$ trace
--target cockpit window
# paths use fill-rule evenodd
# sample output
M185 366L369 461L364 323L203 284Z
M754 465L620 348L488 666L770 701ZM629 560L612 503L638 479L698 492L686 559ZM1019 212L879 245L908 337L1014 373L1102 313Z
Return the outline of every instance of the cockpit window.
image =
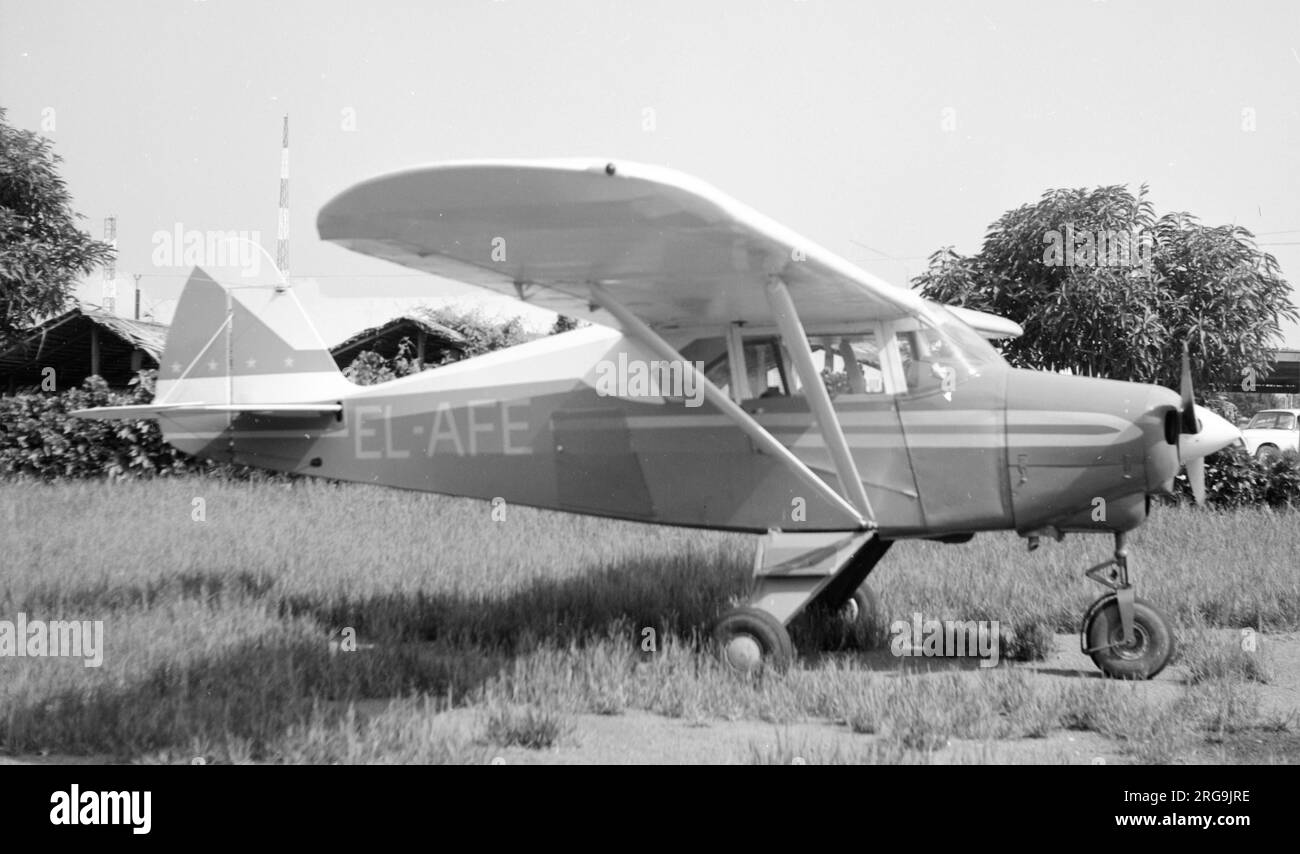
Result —
M934 391L950 391L961 383L990 369L1007 365L1005 360L984 338L940 306L927 306L927 312L913 319L896 325L899 354L903 368L906 388L909 393L922 393Z
M705 374L709 380L737 400L788 396L790 387L785 358L777 338L770 336L744 338L743 351L745 368L744 387L733 392L731 388L731 368L724 340L720 338L704 339L694 342L682 352L689 360L704 357Z
M815 364L819 367L822 379L831 398L844 394L856 395L885 393L879 350L879 341L873 332L860 333L823 336L812 336L810 342Z

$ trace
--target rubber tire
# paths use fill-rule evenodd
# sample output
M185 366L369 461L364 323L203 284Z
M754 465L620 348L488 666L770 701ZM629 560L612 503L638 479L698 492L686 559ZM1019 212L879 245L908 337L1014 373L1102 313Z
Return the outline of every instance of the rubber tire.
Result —
M1269 464L1281 456L1280 450L1275 445L1261 445L1256 451L1253 458L1260 463Z
M827 619L839 622L833 635L835 649L842 649L846 647L855 633L863 640L867 649L874 648L876 639L874 630L881 622L881 610L877 595L873 589L864 582L838 608L826 614Z
M1123 679L1151 679L1162 671L1173 657L1176 648L1175 639L1164 616L1146 601L1137 598L1134 603L1134 645L1139 650L1138 655L1119 647L1111 647L1090 653L1093 662L1107 677ZM1117 601L1112 594L1102 606L1094 611L1083 631L1089 649L1094 649L1108 643L1122 639L1123 633Z
M725 613L714 626L713 635L719 657L723 662L739 672L755 672L766 669L783 671L789 667L795 656L793 643L785 626L777 618L762 609L751 607L741 607ZM741 636L748 636L756 642L762 655L757 667L745 668L730 659L727 650L729 643Z
M847 622L868 627L875 625L880 621L880 607L877 595L871 587L864 583L835 611L839 616ZM851 606L854 613L847 613Z
M824 592L808 606L798 619L796 635L802 638L806 633L819 649L826 651L840 651L850 648L855 635L867 641L870 649L875 639L870 628L879 622L881 613L876 593L864 582L847 597L833 603Z

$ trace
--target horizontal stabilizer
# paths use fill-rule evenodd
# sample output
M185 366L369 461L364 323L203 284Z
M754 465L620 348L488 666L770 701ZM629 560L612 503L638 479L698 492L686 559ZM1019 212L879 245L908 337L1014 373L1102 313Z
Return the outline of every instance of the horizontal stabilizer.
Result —
M342 411L342 405L337 403L315 404L221 404L182 403L155 405L135 405L95 408L75 411L70 414L75 417L99 420L134 419L145 419L179 415L214 414L229 413L233 414L252 413L264 416L277 417L309 416L315 414L334 414Z

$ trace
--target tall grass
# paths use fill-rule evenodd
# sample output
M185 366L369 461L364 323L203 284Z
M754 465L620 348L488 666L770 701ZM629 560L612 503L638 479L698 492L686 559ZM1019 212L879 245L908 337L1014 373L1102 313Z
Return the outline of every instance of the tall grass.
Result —
M701 649L717 613L746 595L755 539L747 535L647 526L512 507L496 522L487 503L316 481L246 483L178 479L161 482L0 485L0 618L105 620L105 664L96 670L69 659L0 658L0 749L163 757L199 754L223 761L478 761L474 739L445 743L427 735L421 720L453 705L536 707L566 714L618 714L633 707L682 718L831 719L918 751L942 738L1035 737L1071 721L1065 701L1031 692L1000 674L936 680L866 671L852 653L809 658L785 678L746 679L727 672ZM1163 508L1129 542L1140 593L1181 625L1294 631L1300 623L1300 579L1294 570L1300 513L1251 510L1227 514ZM872 576L887 619L997 619L1018 632L1073 631L1085 606L1102 591L1082 578L1082 569L1109 556L1108 538L1072 538L1030 554L1013 534L990 534L963 546L900 542ZM399 697L426 704L372 720L354 716L360 700ZM922 715L954 703L974 704L985 723ZM1216 685L1241 668L1204 656L1205 679ZM361 644L354 653L338 641L353 634ZM900 723L909 717L924 722L912 733Z

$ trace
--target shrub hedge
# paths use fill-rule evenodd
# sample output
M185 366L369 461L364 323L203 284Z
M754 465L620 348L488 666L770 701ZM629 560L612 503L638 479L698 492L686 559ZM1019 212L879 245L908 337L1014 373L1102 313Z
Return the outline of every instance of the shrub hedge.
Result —
M125 478L171 476L201 473L237 479L272 475L244 467L198 460L166 444L156 422L149 420L125 421L101 421L71 417L70 412L90 407L147 404L153 400L153 372L141 372L126 391L111 391L100 377L90 377L81 387L54 393L31 391L0 398L0 478L52 480L63 478Z
M1267 462L1256 460L1241 447L1230 447L1206 457L1206 493L1208 506L1229 509L1247 506L1266 505L1277 508L1291 506L1300 508L1300 455L1291 450ZM1180 504L1193 501L1189 483L1184 473L1180 473L1176 480L1175 495L1170 499Z

